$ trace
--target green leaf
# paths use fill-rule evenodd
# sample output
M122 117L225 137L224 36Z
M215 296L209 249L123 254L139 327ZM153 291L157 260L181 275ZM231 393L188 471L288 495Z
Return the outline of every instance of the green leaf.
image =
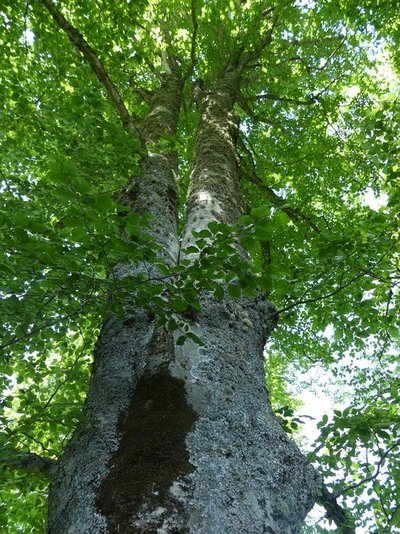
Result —
M212 237L212 233L210 230L204 229L198 232L194 231L192 233L194 237L199 238L207 238Z
M177 312L181 312L187 310L187 309L189 306L188 302L185 300L181 298L175 298L170 304L172 309Z
M176 345L181 346L184 344L187 338L187 335L182 335L178 337L176 341Z
M67 185L71 183L71 180L75 178L77 175L78 170L74 162L68 159L60 157L61 158L56 160L54 159L50 160L48 166L48 176L51 181L57 184L63 184Z
M268 241L272 238L274 227L273 223L269 220L261 220L255 224L254 230L254 234L253 234L255 238L261 241Z
M200 346L204 346L204 341L203 343L202 339L192 332L189 331L187 334L187 338L189 338L193 341L198 345Z
M80 176L76 175L72 177L72 184L75 190L83 194L88 193L92 191L92 188L88 181L82 176Z
M111 197L107 196L100 195L96 197L96 206L100 211L105 213L112 210L116 209L117 205L113 199Z
M214 291L214 296L217 301L222 301L224 298L224 291L223 286L219 285L216 285Z
M282 211L279 210L274 213L274 218L278 224L283 225L287 225L290 221L291 220L289 216L283 211Z
M267 206L260 206L251 209L251 217L256 221L263 219L269 216L270 210L271 209Z
M75 201L76 199L76 194L65 187L58 187L54 189L53 188L52 194L59 200L63 202Z
M239 286L235 285L229 285L227 288L227 289L229 296L235 299L236 299L240 298L241 294L241 291Z
M193 246L190 246L183 250L186 254L199 253L200 251L197 247Z
M248 226L252 224L253 222L253 217L249 215L243 215L239 218L238 223L241 226Z

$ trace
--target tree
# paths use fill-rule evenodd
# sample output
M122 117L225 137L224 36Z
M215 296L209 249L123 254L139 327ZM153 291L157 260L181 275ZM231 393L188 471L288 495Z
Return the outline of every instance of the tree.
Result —
M191 0L123 2L39 0L32 4L18 1L1 7L2 81L2 243L2 449L0 460L4 470L2 521L6 532L31 532L43 529L42 502L50 479L48 533L85 532L298 532L309 510L318 501L341 532L352 533L357 525L374 532L395 532L400 526L399 498L398 369L396 358L399 261L398 251L399 105L395 95L399 18L396 7L378 2L215 1ZM307 457L292 440L299 421L294 415L295 402L282 379L293 367L304 371L317 365L350 379L355 392L348 406L320 420L320 437ZM362 201L368 191L383 202L375 211ZM272 332L265 361L269 394L265 387L263 350Z

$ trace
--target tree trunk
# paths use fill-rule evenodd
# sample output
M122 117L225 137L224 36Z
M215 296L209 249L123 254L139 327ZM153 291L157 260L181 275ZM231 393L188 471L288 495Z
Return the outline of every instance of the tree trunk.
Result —
M200 296L201 310L192 319L191 330L205 342L202 348L188 339L183 346L176 346L173 334L163 329L156 330L151 318L141 311L123 321L112 316L104 325L96 347L92 378L85 406L85 420L75 433L58 465L51 484L48 531L52 534L77 533L95 533L186 532L203 534L250 533L295 533L315 501L321 485L312 468L280 427L270 407L264 379L263 350L267 338L275 325L276 312L264 298L216 301L210 294ZM240 213L240 192L235 147L236 127L232 110L237 79L230 70L218 83L215 90L204 95L201 104L194 166L187 204L184 246L190 244L193 230L205 228L212 219L232 224ZM134 208L149 210L157 216L159 241L173 257L177 240L175 191L171 177L177 171L172 156L163 154L149 157L158 164L145 168L146 181L133 186L141 189ZM172 97L161 104L153 102L153 112L165 110ZM168 129L164 126L158 131L156 141ZM143 209L139 203L151 200Z
M183 347L174 347L172 336L162 330L155 332L146 314L139 314L126 325L112 318L105 324L99 340L91 386L86 405L86 422L75 434L62 459L53 480L50 504L49 533L81 533L189 532L196 533L294 533L313 504L319 487L314 471L278 424L269 406L263 371L263 349L266 337L274 325L274 309L266 302L249 300L217 302L205 295L193 329L205 342L204 348L187 341Z

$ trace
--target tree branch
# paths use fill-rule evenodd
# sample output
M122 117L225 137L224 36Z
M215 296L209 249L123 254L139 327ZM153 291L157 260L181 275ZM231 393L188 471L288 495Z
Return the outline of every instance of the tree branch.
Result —
M344 284L340 283L338 287L334 290L324 295L313 298L306 299L302 299L277 311L276 313L280 314L289 310L299 305L304 304L308 304L316 302L330 298L334 296L347 287L370 272L372 270L368 269L369 270L363 271L353 278Z
M344 36L339 43L331 53L326 60L322 66L315 70L321 71L325 69L332 59L338 52L340 49L344 44L346 40L347 36Z
M353 519L349 517L347 511L343 507L338 504L336 496L329 492L327 488L323 485L320 496L318 497L316 502L325 508L326 512L327 518L333 521L338 528L342 534L355 534L355 529Z
M284 102L292 103L300 105L312 105L318 102L318 96L313 96L307 99L297 99L289 97L285 97L277 95L273 93L262 93L264 94L257 95L253 97L243 97L247 100L265 100L265 99Z
M259 24L263 18L269 18L270 22L269 27L262 38L258 46L253 49L243 53L240 59L240 63L242 68L248 67L261 56L263 52L269 45L272 42L274 30L278 22L281 11L289 5L293 4L296 0L289 0L281 6L277 4L265 9L261 12L261 16L258 20Z
M108 74L103 64L100 60L97 55L78 30L73 26L69 22L53 3L52 0L41 0L42 3L49 12L58 25L66 34L70 40L78 49L87 60L91 68L105 89L108 96L125 129L135 136L141 138L140 132L134 124L133 118L128 111L122 98L115 85Z
M285 199L281 197L270 187L263 182L257 175L255 165L252 154L240 137L239 139L240 144L248 155L250 160L250 164L252 168L252 172L250 173L245 172L242 165L242 172L245 178L256 185L261 190L266 193L270 202L288 215L294 223L301 220L311 227L314 231L320 232L318 226L312 221L310 217L293 208L289 207Z
M279 128L280 130L284 130L284 126L279 122L275 121L268 117L263 117L255 113L253 109L251 109L248 102L244 96L240 93L237 102L238 104L248 116L256 122L264 123L276 128Z
M268 46L272 41L272 37L273 31L277 23L278 19L278 15L275 15L272 19L270 27L261 41L258 47L254 49L243 54L240 60L240 64L242 69L248 66L252 63L259 58L262 53Z
M39 474L49 477L56 466L57 462L48 458L43 457L33 453L21 453L14 451L10 452L10 456L5 458L0 458L0 466L12 469L26 471L24 472Z
M261 23L263 18L270 18L270 23L268 29L262 37L258 45L254 48L246 51L243 45L242 45L229 57L221 71L222 75L228 70L237 70L241 73L246 68L252 67L256 66L253 63L257 60L272 41L272 37L274 29L278 21L279 15L279 10L274 16L270 16L271 13L277 10L278 6L272 6L272 7L264 10L258 18L258 23ZM243 41L246 42L247 33L243 38ZM288 3L294 2L291 0ZM282 8L286 6L286 3Z
M241 102L251 101L270 100L291 103L299 105L312 105L318 103L322 103L321 98L329 89L332 85L344 76L339 76L331 79L329 83L323 88L318 92L312 95L305 99L298 99L290 97L282 96L278 95L274 93L262 93L257 95L251 96L247 96L241 95Z
M4 344L0 345L0 351L21 341L27 339L40 332L46 329L56 325L65 319L69 319L78 314L84 307L89 302L93 301L94 297L90 296L74 310L70 313L64 316L60 316L56 319L39 327L36 327L20 336L16 336Z
M381 471L382 466L384 462L392 450L400 446L400 440L398 440L383 453L377 465L376 469L374 473L358 482L350 485L345 488L336 494L336 497L339 497L346 493L359 487L368 482L374 481L379 475Z
M308 74L312 74L312 72L320 72L324 70L346 41L346 37L347 36L343 37L338 45L331 53L323 64L324 65L318 67L310 65L305 61L305 59L298 55L290 57L277 63L276 66L281 66L279 65L285 64L289 62L299 62L303 64Z
M286 312L295 307L302 304L307 304L312 303L330 298L336 295L342 290L346 288L359 279L363 277L367 274L371 274L373 268L377 267L390 252L394 247L398 240L396 240L392 246L379 258L371 268L366 269L362 271L357 275L345 283L340 280L338 287L327 294L312 298L305 299L303 298L283 308L276 311L276 315Z
M320 232L319 228L312 222L311 218L295 209L288 206L286 200L274 192L274 190L265 184L263 182L257 175L251 174L251 175L245 173L245 177L254 184L265 193L267 194L268 198L273 205L277 207L288 215L293 222L301 220L309 225L314 231Z
M195 0L191 0L191 14L193 31L192 32L191 45L191 49L190 53L191 57L191 64L189 68L188 77L192 72L197 62L196 53L197 40L198 26L198 21L196 9Z

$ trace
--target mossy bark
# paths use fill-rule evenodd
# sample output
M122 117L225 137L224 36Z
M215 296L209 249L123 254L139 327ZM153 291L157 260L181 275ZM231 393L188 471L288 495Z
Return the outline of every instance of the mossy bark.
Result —
M194 158L192 175L186 203L186 222L182 248L184 249L193 242L192 232L206 229L211 220L229 224L235 223L242 211L242 204L239 180L239 166L236 149L236 144L239 126L232 108L239 88L240 71L234 70L223 74L212 91L204 91L200 99L200 110L194 150Z

